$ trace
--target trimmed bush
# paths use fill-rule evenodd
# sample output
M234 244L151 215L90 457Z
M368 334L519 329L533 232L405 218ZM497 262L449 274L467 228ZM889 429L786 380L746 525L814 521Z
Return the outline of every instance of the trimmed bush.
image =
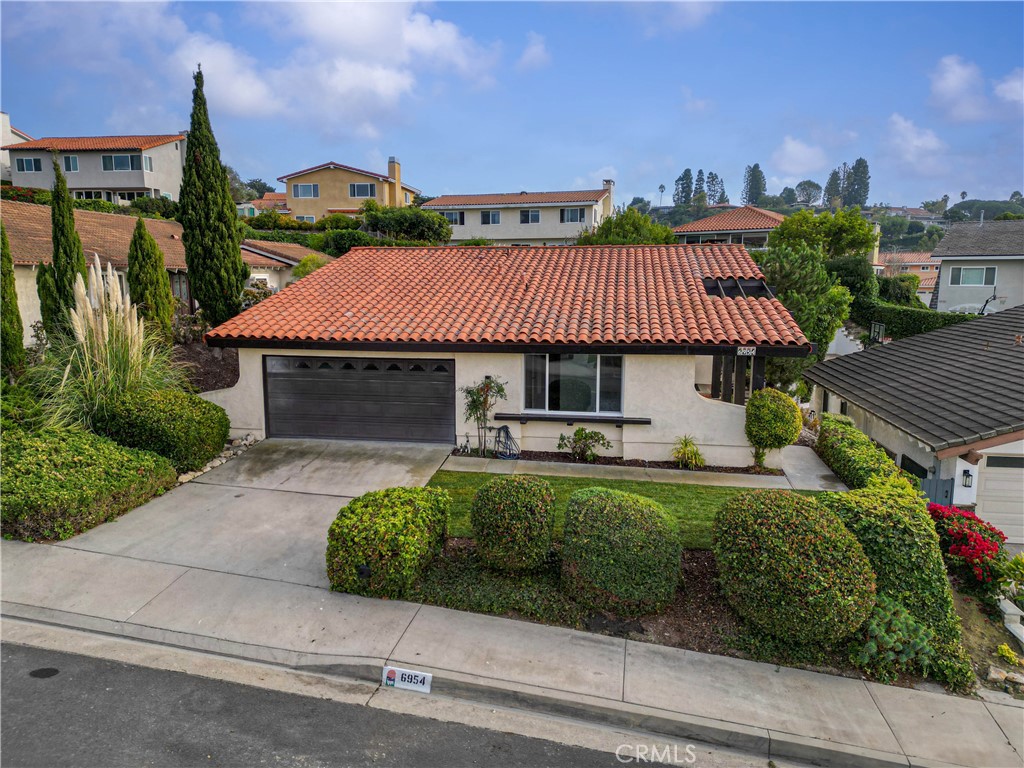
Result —
M754 447L754 456L757 466L763 466L766 453L771 450L783 448L794 443L799 437L802 427L802 419L799 407L791 397L775 389L765 388L753 393L746 404L745 431L747 438Z
M485 564L498 571L515 572L536 570L542 565L550 549L554 522L554 493L549 483L542 479L525 475L511 475L493 479L479 489L474 499L470 514L478 554Z
M21 429L28 432L35 432L44 425L46 418L43 408L32 392L25 387L12 385L5 380L0 385L0 430Z
M884 323L886 336L896 340L978 318L978 315L934 311L924 307L904 306L876 301L861 303L851 318L864 327L869 327L871 322Z
M861 630L862 635L851 647L851 662L882 682L894 683L903 672L918 672L927 673L934 656L934 650L931 644L932 632L917 621L901 604L879 593L876 605L870 617Z
M713 545L724 593L740 615L759 629L788 642L802 644L839 642L853 634L867 619L875 603L875 576L862 548L837 515L808 498L791 492L770 490L743 493L728 501L717 514L713 531Z
M818 503L836 514L859 541L875 572L878 593L904 606L909 613L943 641L960 643L961 629L934 525L928 513L925 500L904 480L896 478L887 481L873 482L866 488L843 493L826 493L818 497Z
M222 451L228 438L230 422L224 409L195 395L178 390L169 389L160 391L133 393L120 396L108 408L94 415L93 427L96 432L128 447L150 450L170 460L179 472L190 472L200 469Z
M407 595L432 559L440 553L444 542L450 502L447 492L436 488L393 488L367 493L343 507L329 529L326 556L327 571L332 590L375 597L401 598Z
M153 453L124 448L110 440L79 429L42 429L37 432L5 428L0 438L3 466L0 489L3 499L1 518L3 536L31 541L38 540L66 539L129 511L172 486L177 476L169 461Z
M642 496L601 488L586 488L575 492L569 498L565 515L562 561L562 583L567 594L588 607L628 615L638 615L659 611L673 600L679 580L681 551L676 520L659 504Z
M865 434L854 427L850 419L826 413L822 415L815 450L821 458L850 489L865 488L873 478L883 479L891 476L905 475L887 454Z

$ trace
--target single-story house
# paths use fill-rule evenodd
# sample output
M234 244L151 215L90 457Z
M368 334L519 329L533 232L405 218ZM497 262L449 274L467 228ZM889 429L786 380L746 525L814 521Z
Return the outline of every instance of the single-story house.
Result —
M891 455L902 468L921 479L922 491L936 504L977 505L978 514L1006 532L1012 543L1024 543L1024 304L995 314L921 334L819 363L804 374L815 386L814 407L819 412L842 412Z
M767 356L807 356L813 348L786 309L770 293L757 266L741 246L663 246L358 248L206 334L207 345L239 348L240 379L235 387L203 394L228 410L234 432L276 437L413 441L475 445L476 428L466 415L460 390L492 376L505 382L508 398L497 406L492 423L508 426L524 450L555 450L559 436L581 426L602 431L614 446L607 453L631 459L668 460L676 437L692 435L710 465L749 466L752 452L744 434L745 400L750 391L763 387Z
M675 227L674 231L680 243L692 244L705 243L726 243L739 244L756 249L765 247L769 233L785 219L785 215L750 205L740 207L729 209L704 218Z
M49 263L52 257L51 210L49 206L4 200L0 214L10 242L19 306L25 331L25 344L31 343L31 325L41 320L39 301L36 284L36 271L40 263ZM124 280L127 270L129 248L136 222L136 217L75 209L75 224L88 262L92 263L98 255L104 267L109 261ZM290 281L292 269L311 250L291 244L243 241L240 254L251 271L250 281L261 282L276 292ZM185 304L191 306L192 300L187 274L181 224L173 220L144 219L146 226L163 253L173 294Z
M248 218L253 217L265 211L274 210L281 214L286 215L290 213L287 202L287 193L267 192L261 198L237 204L236 206L239 216Z
M994 313L1024 303L1024 220L965 222L954 224L935 248L931 258L936 262L941 262L941 269L931 301L931 308L943 311L970 313Z

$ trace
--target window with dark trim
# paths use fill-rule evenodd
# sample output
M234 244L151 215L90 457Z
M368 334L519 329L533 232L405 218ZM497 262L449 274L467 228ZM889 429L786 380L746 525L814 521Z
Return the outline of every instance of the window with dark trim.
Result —
M621 355L567 354L526 354L524 369L524 410L549 412L622 414L623 359Z
M994 286L996 283L996 267L953 267L950 272L950 285L971 286Z
M1024 468L1024 457L1014 456L988 456L986 462L986 468Z
M465 225L465 211L443 211L442 214L450 225Z
M376 198L376 183L349 183L349 196L352 198Z
M122 154L120 155L101 155L102 170L108 172L137 171L142 169L142 154Z
M520 224L535 224L540 223L540 209L524 209L520 211Z
M63 158L63 167L65 173L79 172L79 163L78 156L74 155L65 155Z
M500 211L494 210L485 210L481 212L481 225L496 225L500 224Z
M33 172L41 172L42 168L41 158L17 158L16 163L16 167L18 172L28 173Z
M585 223L586 219L586 209L581 207L579 208L564 208L560 209L560 223Z

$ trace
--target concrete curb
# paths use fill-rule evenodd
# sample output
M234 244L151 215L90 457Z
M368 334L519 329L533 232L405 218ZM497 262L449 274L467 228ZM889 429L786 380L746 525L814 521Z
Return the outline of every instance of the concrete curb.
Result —
M615 700L564 692L441 669L415 666L434 675L433 692L457 700L512 708L681 739L688 739L738 750L756 757L794 759L824 766L854 766L868 768L910 767L939 768L940 764L917 760L901 754L875 751L850 745ZM299 652L232 641L14 603L4 602L0 607L3 616L13 618L278 666L302 672L379 684L384 664L410 665L403 660Z

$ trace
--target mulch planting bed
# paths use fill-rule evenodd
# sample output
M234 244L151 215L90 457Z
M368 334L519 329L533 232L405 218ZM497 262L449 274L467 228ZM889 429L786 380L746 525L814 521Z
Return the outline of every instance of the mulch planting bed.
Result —
M231 387L238 383L239 375L238 350L231 348L221 348L219 358L216 351L200 341L186 345L175 345L173 349L173 361L185 364L187 376L190 383L197 391L204 392Z

